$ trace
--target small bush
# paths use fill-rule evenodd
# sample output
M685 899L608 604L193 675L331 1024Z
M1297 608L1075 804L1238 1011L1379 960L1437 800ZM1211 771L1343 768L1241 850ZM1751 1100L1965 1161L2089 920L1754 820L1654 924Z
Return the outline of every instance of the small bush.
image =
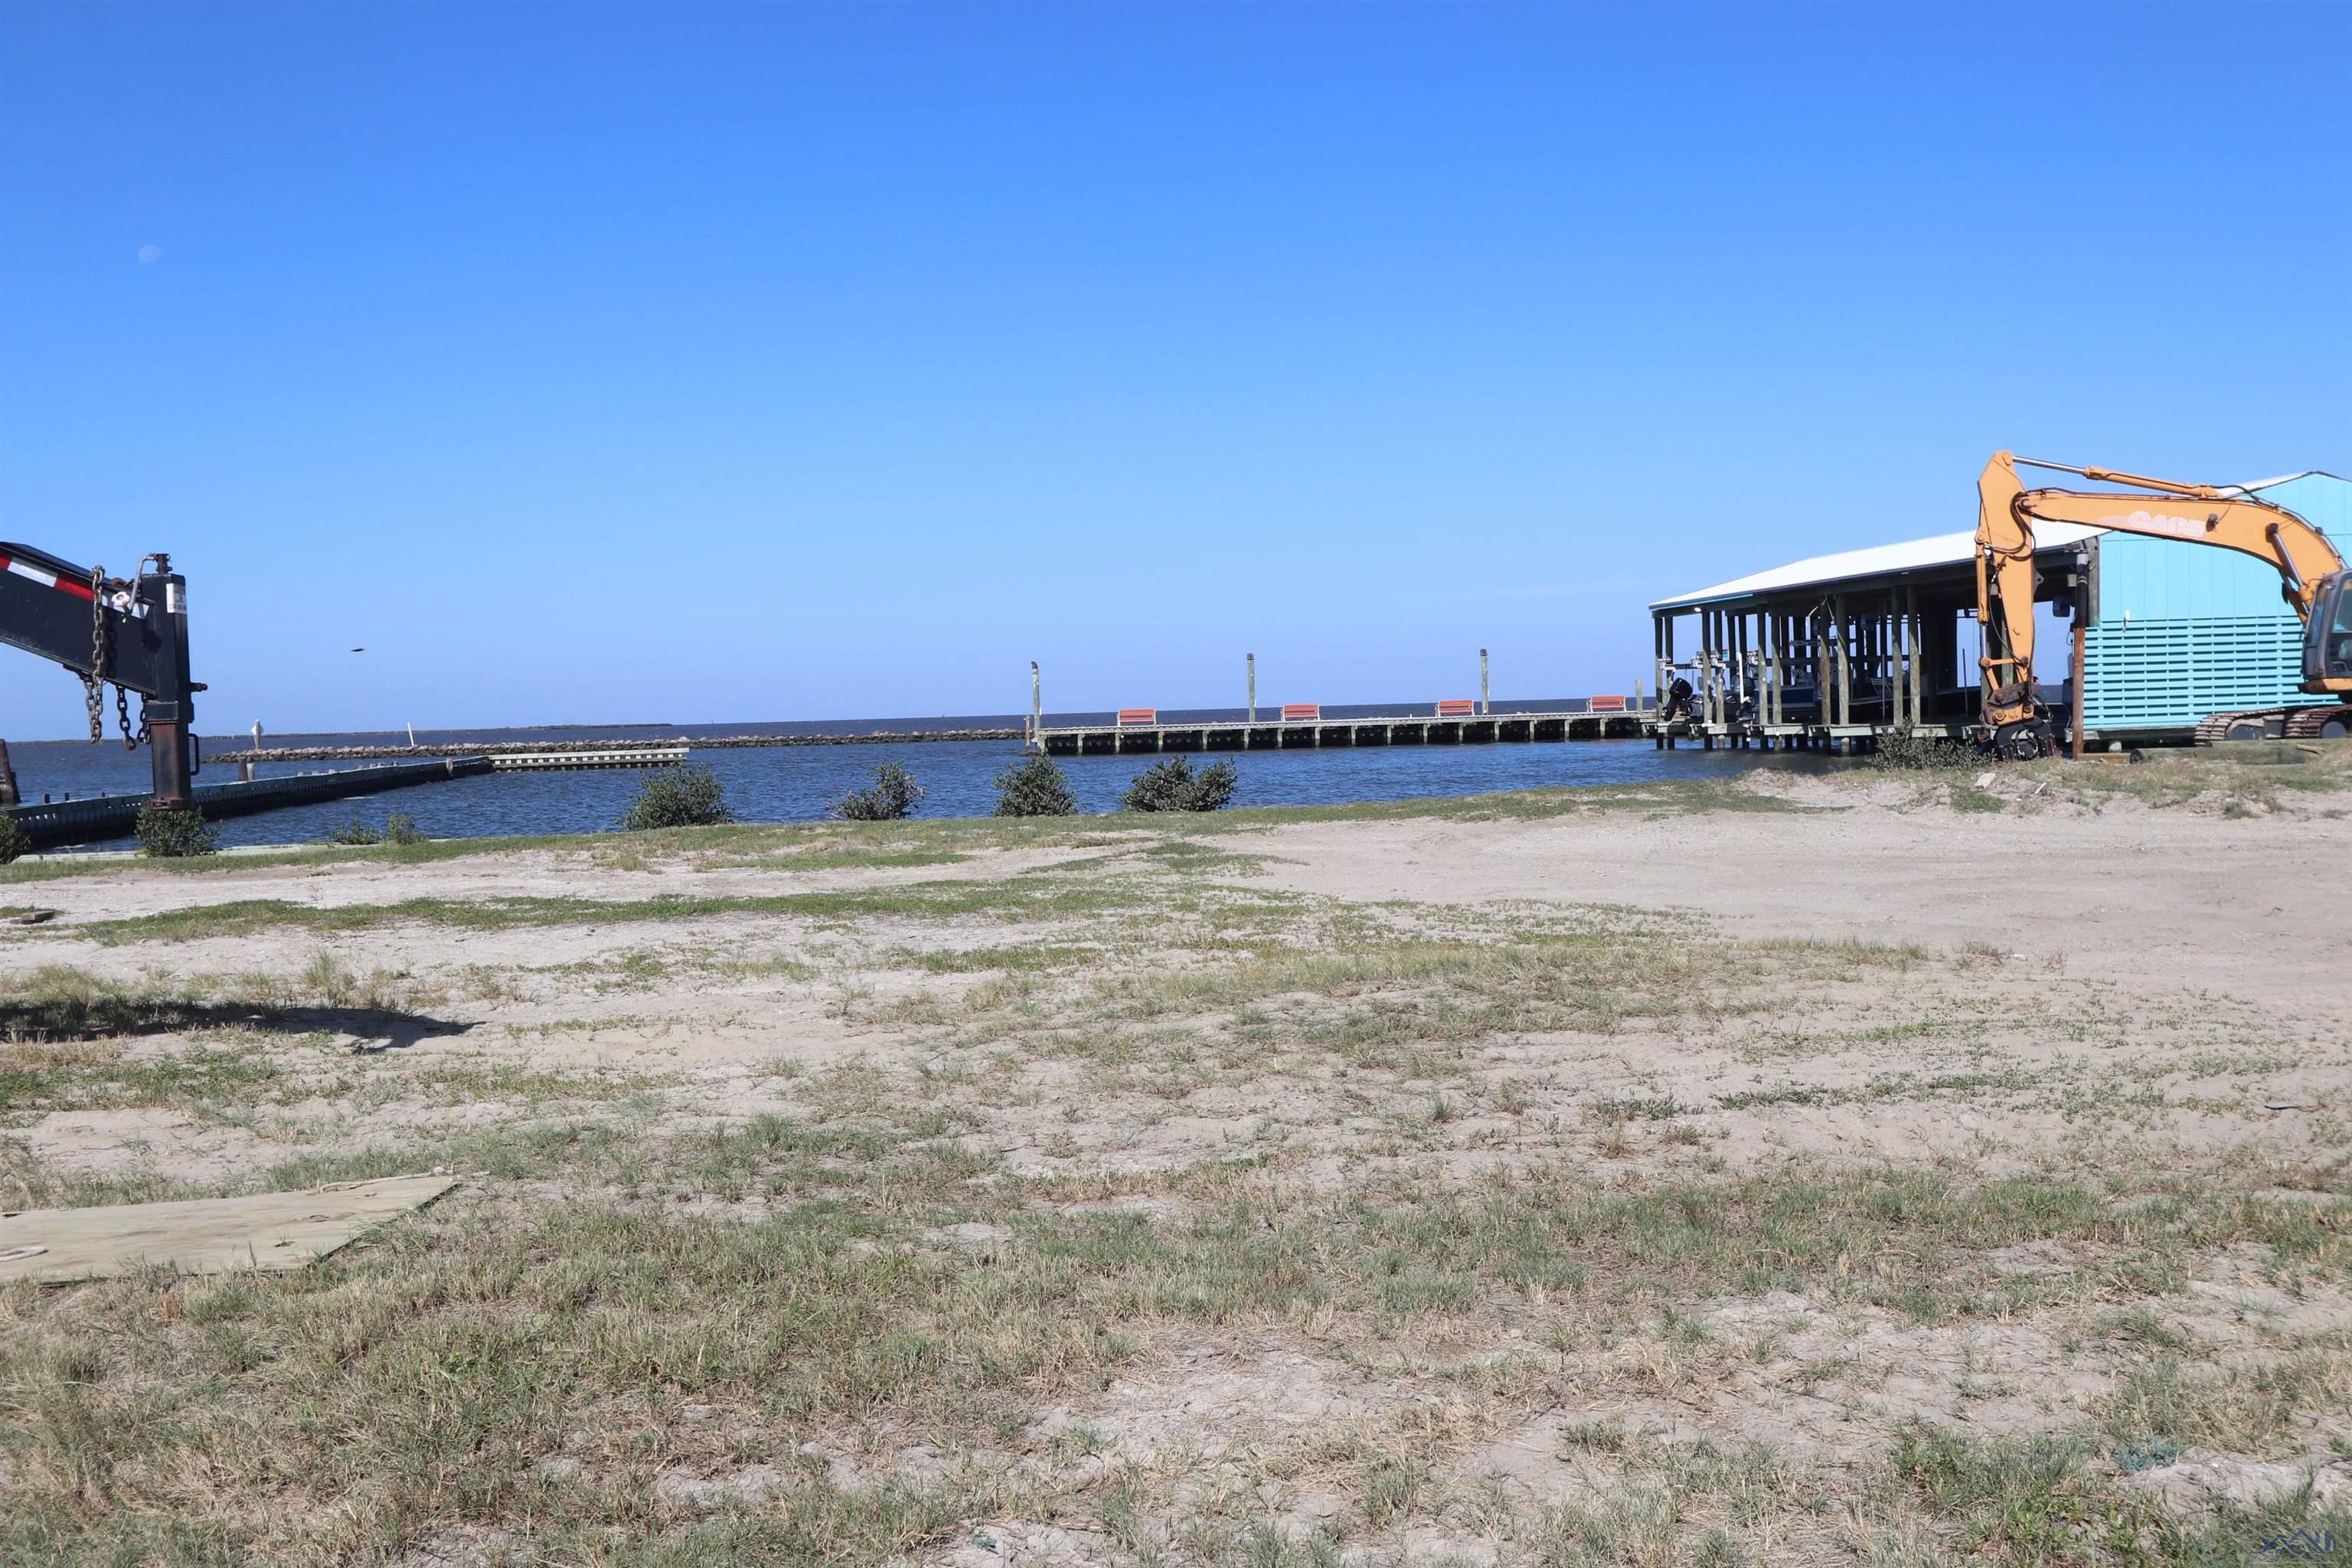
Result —
M620 824L624 831L644 831L673 827L714 826L734 821L734 814L726 803L723 785L706 764L683 764L653 771L643 779L637 796Z
M428 837L404 813L391 813L381 829L367 825L355 816L349 824L329 830L325 841L341 846L362 846L381 844L410 845L426 842Z
M1917 731L1899 731L1880 737L1870 760L1873 766L1885 770L1923 771L1962 767L1981 762L1980 754L1972 743Z
M12 814L0 813L0 865L10 863L32 848L29 836L26 834Z
M150 858L177 858L212 855L219 850L218 833L203 820L200 811L163 809L152 805L142 807L133 830L143 853Z
M1208 812L1229 806L1237 787L1237 771L1232 761L1222 761L1195 773L1184 757L1169 757L1137 776L1122 797L1123 809L1144 812Z
M1032 753L1021 763L1010 764L992 780L999 796L993 814L1000 816L1065 816L1077 815L1078 805L1065 773L1054 760L1042 753Z
M851 792L828 804L827 810L833 816L852 821L898 821L912 816L925 791L901 765L887 762L876 767L871 785L864 790Z

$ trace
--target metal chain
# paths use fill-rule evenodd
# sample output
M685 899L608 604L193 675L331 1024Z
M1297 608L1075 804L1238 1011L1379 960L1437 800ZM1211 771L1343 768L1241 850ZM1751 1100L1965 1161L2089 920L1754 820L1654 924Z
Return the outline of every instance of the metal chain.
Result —
M144 704L142 700L142 712L137 733L133 733L127 710L127 695L124 688L118 684L115 689L115 703L119 723L126 750L135 751L140 742L147 736L147 726L144 716Z
M90 590L93 607L91 671L82 677L91 743L99 743L104 737L102 715L102 683L108 667L103 592L104 575L102 567L93 567L91 574Z
M91 569L90 595L93 607L91 671L81 677L92 744L104 740L102 709L104 686L110 664L109 629L105 616L107 600L105 574L102 566ZM118 681L115 691L115 706L118 724L127 750L134 750L149 734L143 710L135 733L129 718L126 689Z

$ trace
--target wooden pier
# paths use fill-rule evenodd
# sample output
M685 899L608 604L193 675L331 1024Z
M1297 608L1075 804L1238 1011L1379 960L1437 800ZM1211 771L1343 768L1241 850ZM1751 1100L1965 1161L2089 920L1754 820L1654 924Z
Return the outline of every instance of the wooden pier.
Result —
M1652 604L1655 670L1662 708L1645 731L1661 748L1679 743L1860 754L1898 737L1958 741L1977 740L1981 696L1975 633L1977 552L1973 532L1958 532L1795 562ZM2069 734L2080 729L2084 637L2096 560L2096 529L2044 530L2035 561L2042 595L2074 627L2073 673L2063 687L2043 687L2043 697ZM1677 651L1677 623L1694 622L1696 637Z
M1130 752L1249 751L1454 744L1479 744L1639 738L1654 714L1619 699L1590 699L1577 705L1536 711L1439 712L1465 704L1434 704L1428 711L1325 718L1316 705L1292 705L1276 716L1226 720L1161 719L1155 710L1125 710L1112 721L1055 726L1033 721L1026 739L1032 750L1056 755L1118 754Z
M1721 721L1694 720L1648 721L1642 729L1660 748L1674 749L1684 740L1709 750L1717 748L1807 751L1855 753L1871 750L1890 737L1901 736L1924 740L1971 741L1977 728L1968 721L1955 720L1911 722L1859 722L1850 723L1760 722L1751 719L1737 718Z

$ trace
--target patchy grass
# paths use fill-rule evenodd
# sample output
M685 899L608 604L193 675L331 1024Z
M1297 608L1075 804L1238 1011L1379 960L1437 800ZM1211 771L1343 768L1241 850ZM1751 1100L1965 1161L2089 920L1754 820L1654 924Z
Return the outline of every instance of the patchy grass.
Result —
M2268 814L2296 801L2337 795L2352 789L2352 743L2341 742L2233 742L2207 747L2147 751L2139 765L2118 765L2093 761L2065 764L2053 773L2053 794L2095 808L2128 800L2156 809L2171 809L2201 799L2216 799L2248 815Z
M1664 780L1639 785L1583 785L1476 795L1308 806L1238 808L1172 826L1148 814L1124 813L1082 818L944 818L886 824L738 824L657 830L635 836L637 844L614 833L437 839L412 845L317 846L231 852L203 863L150 867L121 861L56 857L0 866L0 885L141 872L201 876L268 867L320 867L358 862L412 866L487 855L550 850L577 852L583 865L640 869L650 857L703 857L710 865L806 870L923 866L950 863L986 850L1027 847L1129 847L1133 840L1236 833L1291 823L1413 819L1533 820L1592 812L1810 812L1822 810L1746 786L1740 779Z
M300 1274L188 1281L155 1278L0 1297L0 1450L9 1464L11 1535L31 1560L137 1559L193 1532L229 1556L321 1563L419 1542L437 1531L522 1531L557 1561L616 1528L668 1547L741 1539L831 1562L947 1544L1003 1478L842 1489L815 1471L732 1522L703 1523L664 1499L656 1479L767 1464L801 1473L800 1447L877 1417L951 1446L1001 1443L1038 1405L1098 1392L1171 1325L1230 1333L1306 1322L1360 1323L1371 1342L1548 1298L1572 1321L1646 1322L1653 1300L1789 1289L1921 1311L2014 1312L1970 1258L2026 1237L2061 1237L2149 1252L2260 1231L2244 1204L2125 1219L2095 1191L2029 1182L1951 1185L1898 1173L1608 1188L1565 1177L1479 1198L1398 1189L1336 1202L1254 1191L1246 1173L1206 1166L1160 1184L1202 1205L1190 1221L1063 1211L1051 1186L990 1180L992 1163L921 1136L764 1118L707 1136L649 1141L621 1130L544 1129L439 1152L489 1184L487 1196L447 1201ZM1923 1431L1895 1456L1895 1476L1973 1545L2023 1563L2112 1525L2075 1447L1978 1447ZM1512 1526L1579 1561L1609 1562L1633 1532L1664 1545L1802 1508L1814 1482L1767 1448L1644 1454L1654 1468L1599 1509L1558 1509ZM1422 1447L1371 1445L1349 1460L1365 1529L1430 1516L1445 1489ZM1012 1230L985 1260L921 1240L933 1228L979 1215ZM280 1169L278 1181L364 1173L381 1155ZM1576 1450L1621 1457L1631 1440L1594 1426L1562 1434ZM765 1218L719 1218L676 1207L683 1197L764 1205ZM2337 1398L2331 1371L2294 1381L2297 1402ZM2333 1234L2319 1226L2305 1266L2337 1268ZM1709 1336L1668 1323L1668 1339L1709 1354ZM522 1195L551 1180L572 1194L557 1203Z
M235 1048L198 1048L137 1061L124 1061L120 1048L83 1042L62 1044L12 1044L0 1047L0 1107L5 1107L6 1121L54 1111L142 1107L180 1109L224 1107L233 1103L252 1103L284 1078L284 1070L257 1052Z
M2006 811L2010 803L2004 796L1992 792L1979 789L1968 783L1955 781L1946 787L1947 802L1953 810L1965 813L1995 814Z
M2123 1504L2087 1470L2088 1445L2068 1438L1979 1439L1931 1428L1915 1427L1900 1438L1891 1462L1897 1477L1936 1514L1959 1524L1959 1551L2004 1563L2141 1562L2150 1555L2144 1539L2168 1533L2160 1516L2147 1503Z
M1698 814L1716 812L1780 814L1809 814L1835 808L1807 805L1749 785L1748 775L1650 781L1643 784L1567 786L1465 796L1231 810L1186 826L1191 833L1229 833L1292 823L1427 819L1463 821L1538 820L1591 813ZM1125 826L1131 818L1122 815L1108 820Z
M2317 1509L2304 1496L2252 1510L2227 1507L2196 1522L2169 1519L2147 1496L2121 1493L2108 1483L2086 1442L2072 1437L1985 1438L1916 1426L1901 1436L1890 1459L1897 1497L1916 1500L1938 1528L1936 1535L1905 1542L1899 1531L1864 1531L1872 1562L1929 1564L1946 1562L1943 1541L1969 1561L2019 1565L2161 1565L2165 1568L2214 1568L2327 1555L2320 1542L2352 1542L2352 1513Z
M2255 1515L2175 1526L2116 1483L2111 1454L2193 1446L2267 1457L2352 1439L2345 1343L2228 1310L2210 1280L2324 1315L2348 1296L2343 1128L2320 1089L2227 1147L2263 1078L2340 1069L2326 1027L2215 995L2153 1029L2145 995L2038 968L2048 1007L2021 1015L1980 1002L1995 948L1724 939L1701 918L1567 905L1355 904L1268 889L1243 833L1282 820L1589 812L1783 809L1728 782L1200 819L731 827L566 843L575 897L394 898L350 907L268 899L12 935L0 1097L0 1207L275 1189L446 1165L465 1188L299 1275L0 1289L0 1562L236 1562L875 1563L1024 1551L1019 1532L1051 1524L1107 1563L1590 1564L2258 1562ZM277 1152L204 1189L137 1166L71 1175L8 1134L51 1108L168 1105ZM172 975L158 948L94 957L137 980L36 963L75 941L243 942L269 974ZM1016 876L899 880L897 873L1001 848L1047 848ZM623 876L730 868L725 896L641 900ZM407 1024L395 1050L323 1049L374 1005ZM434 1040L422 1012L455 994L473 1040ZM2041 1411L2042 1442L1958 1437ZM1531 1467L1525 1485L1481 1468L1497 1444ZM370 969L354 952L398 952L421 975ZM1947 1132L1962 1106L1986 1115L1984 1138ZM756 873L834 872L820 889Z
M1108 956L1103 949L1049 942L1022 945L938 950L894 949L887 956L891 963L934 973L1050 973L1072 970L1098 962Z
M1095 1006L1112 1016L1135 1018L1230 1011L1278 997L1301 995L1334 999L1383 996L1398 999L1369 1016L1375 1029L1394 1037L1455 1040L1501 1031L1573 1027L1604 1031L1630 1018L1675 1016L1710 1006L1694 985L1695 965L1666 942L1560 935L1496 943L1447 940L1365 941L1336 952L1279 951L1224 966L1106 977L1095 989ZM1362 1029L1328 1019L1306 1037L1327 1044L1362 1039Z
M656 1531L668 1513L648 1485L658 1467L730 1458L667 1437L649 1448L598 1415L632 1402L661 1430L690 1399L753 1410L781 1434L887 1407L921 1420L972 1425L1008 1390L1081 1387L1130 1353L1126 1341L1067 1321L1050 1283L1042 1297L971 1275L955 1258L843 1245L892 1236L895 1227L823 1211L752 1226L583 1205L551 1205L421 1226L366 1256L279 1286L242 1278L215 1285L96 1287L88 1293L154 1326L129 1343L101 1344L65 1325L13 1331L0 1354L16 1541L59 1560L142 1556L194 1525L235 1555L327 1563L415 1542L432 1528L530 1526L559 1558L613 1527ZM936 1540L951 1516L885 1490L878 1498L801 1500L761 1532L782 1547L836 1561L846 1542L888 1550ZM533 1468L572 1449L595 1461L589 1478L550 1486ZM265 1512L223 1511L212 1500L268 1488L282 1504ZM864 1527L828 1537L858 1512ZM756 1449L789 1462L789 1446Z
M404 974L380 968L361 974L323 950L291 978L265 973L152 979L137 984L116 981L70 964L39 964L15 983L11 994L0 996L0 1046L98 1039L166 1032L276 1026L299 1009L328 1015L406 1015L412 992Z
M483 931L562 925L688 921L729 915L795 916L825 921L897 918L938 921L976 916L1009 921L1068 919L1139 907L1150 897L1146 889L1113 879L1083 883L1040 875L1000 880L940 881L886 888L768 896L666 896L635 900L516 895L467 900L420 896L391 904L310 905L279 900L249 900L199 906L78 926L77 932L101 942L173 942L248 935L274 928L326 933L365 931L411 921Z
M2154 1436L2178 1444L2257 1453L2273 1446L2306 1411L2352 1409L2352 1337L2338 1335L2290 1348L2285 1354L2220 1366L2186 1363L2169 1354L2131 1368L2109 1402L2108 1426L2120 1442Z

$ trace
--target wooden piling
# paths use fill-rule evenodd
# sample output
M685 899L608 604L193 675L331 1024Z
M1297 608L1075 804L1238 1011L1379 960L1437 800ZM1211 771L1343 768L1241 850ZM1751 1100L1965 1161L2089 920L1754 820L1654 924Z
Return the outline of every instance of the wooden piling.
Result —
M1838 724L1850 724L1852 721L1849 643L1851 629L1844 595L1837 595L1834 600L1836 681Z
M2071 709L2070 755L2078 758L2084 754L2086 643L2087 628L2084 605L2084 591L2078 587L2074 605L2071 655Z

